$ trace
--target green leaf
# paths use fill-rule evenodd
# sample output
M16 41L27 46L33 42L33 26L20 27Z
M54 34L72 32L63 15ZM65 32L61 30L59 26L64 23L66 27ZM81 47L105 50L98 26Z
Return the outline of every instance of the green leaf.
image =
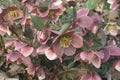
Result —
M88 0L85 5L86 7L90 9L94 9L99 1L100 0Z
M71 23L66 23L62 25L60 31L62 33L63 33L69 28L70 24Z
M69 73L67 74L67 78L74 80L73 79L73 74Z
M38 30L43 30L44 28L44 23L42 19L43 18L41 18L37 16L31 15L31 18L35 28Z
M101 30L101 38L102 36L101 41L102 46L105 46L107 42L107 37L104 32L105 31Z
M73 62L72 62L68 64L68 69L72 68L73 67L75 63Z

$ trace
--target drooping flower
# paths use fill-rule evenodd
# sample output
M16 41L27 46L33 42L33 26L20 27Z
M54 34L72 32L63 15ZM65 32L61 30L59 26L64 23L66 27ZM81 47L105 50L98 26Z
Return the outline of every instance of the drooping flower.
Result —
M38 31L37 34L37 39L40 44L47 44L45 43L49 40L50 34L50 32L46 30L44 31Z
M116 36L118 33L119 28L117 24L115 23L109 23L105 26L104 31L107 36L109 34L113 36Z
M81 9L77 11L76 20L76 26L78 26L82 28L82 29L87 28L88 28L92 25L93 21L88 15L89 11L89 9L85 8L86 9Z
M19 19L23 17L23 11L16 6L11 6L9 7L8 7L4 9L3 10L1 14L4 20L10 22L10 24L13 24L14 20L15 20Z
M40 54L45 54L46 57L50 60L55 60L57 57L56 53L54 52L53 51L50 47L45 45L41 45L41 46L37 48L36 52Z
M86 62L92 63L96 68L100 68L101 64L101 59L105 58L104 57L104 53L95 51L84 51L80 53L80 56L81 60L85 61Z
M110 4L110 8L114 10L117 9L119 4L118 5L118 0L108 0L106 1Z
M57 37L54 42L52 46L53 51L56 53L58 58L62 61L61 59L63 55L64 54L68 56L71 56L75 54L76 50L76 48L81 48L83 45L83 40L81 36L74 32L69 32L71 33L66 33Z
M0 24L0 35L4 36L7 32L8 35L11 35L11 30L10 32L9 27L2 24Z
M39 13L42 18L46 21L52 21L56 22L58 19L60 15L62 15L65 10L65 6L63 5L61 0L56 0L50 3L52 4L48 7L43 7L45 6L39 7Z
M89 27L86 28L95 34L98 30L99 26L100 23L104 21L102 17L97 13L93 13L95 14L91 14L89 15L93 21L92 25Z
M84 75L81 77L82 78L77 80L102 80L100 76L96 73L88 73Z

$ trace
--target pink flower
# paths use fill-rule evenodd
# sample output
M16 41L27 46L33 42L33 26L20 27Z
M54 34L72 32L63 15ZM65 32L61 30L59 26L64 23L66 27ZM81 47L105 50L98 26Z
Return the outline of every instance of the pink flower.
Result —
M110 8L114 10L118 8L118 0L108 0L106 1L110 4Z
M83 45L83 40L81 36L74 32L70 32L72 33L66 33L57 37L54 42L52 46L53 51L56 53L58 58L62 61L61 59L63 55L64 54L68 56L71 56L75 54L76 50L76 48L81 48Z
M88 28L92 25L93 21L88 15L89 11L90 10L86 8L84 9L78 10L77 13L76 20L77 18L76 23L76 25L82 28L82 29L87 28Z
M92 63L96 68L100 68L101 64L101 59L105 58L104 57L104 53L100 52L92 51L83 51L85 52L81 52L80 55L81 60L85 61L86 62Z
M105 26L104 31L107 36L108 34L114 36L116 36L118 33L119 28L117 24L115 23L109 23Z
M46 57L50 60L55 60L57 57L56 53L54 52L53 51L50 47L45 45L41 45L41 46L37 48L36 52L40 54L45 54Z
M46 43L48 40L50 36L50 32L46 30L47 31L38 31L37 34L37 39L40 44L46 44Z
M0 23L0 35L4 36L7 32L8 35L11 35L11 33L8 26L6 26Z
M95 34L98 30L99 26L99 25L102 21L103 23L103 18L97 13L93 13L95 14L91 14L89 15L93 21L92 25L89 27L86 28Z
M117 70L118 71L120 71L120 60L116 60L113 64L113 68Z
M84 75L81 77L82 78L78 80L102 80L100 76L98 74L94 73L88 73Z
M4 20L10 22L10 24L13 24L15 22L13 21L19 19L23 17L23 11L21 10L16 6L11 6L9 7L8 7L2 10L4 11L0 14L2 15Z

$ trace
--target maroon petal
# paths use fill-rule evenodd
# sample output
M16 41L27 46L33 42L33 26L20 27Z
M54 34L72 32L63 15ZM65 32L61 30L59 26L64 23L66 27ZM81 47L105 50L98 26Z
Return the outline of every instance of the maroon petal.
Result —
M91 61L93 65L97 68L100 68L101 64L101 59L98 57L96 56L92 58L95 58L91 60L93 61Z
M64 54L68 56L71 56L75 54L76 50L76 47L75 49L72 45L70 46L69 47L64 49Z
M85 9L78 10L77 13L77 18L80 18L82 16L87 16L89 12L89 9L85 8Z
M75 33L73 34L72 35L72 43L73 47L77 48L81 48L83 45L83 40L81 36Z
M86 16L81 16L78 20L78 25L79 23L80 27L85 28L90 27L92 25L93 21L90 17Z
M23 56L28 57L31 53L32 55L33 49L34 51L33 47L27 46L24 47L20 49L22 50L20 51Z
M46 50L45 51L45 56L50 60L55 60L57 57L56 53L51 50L51 48L50 48Z

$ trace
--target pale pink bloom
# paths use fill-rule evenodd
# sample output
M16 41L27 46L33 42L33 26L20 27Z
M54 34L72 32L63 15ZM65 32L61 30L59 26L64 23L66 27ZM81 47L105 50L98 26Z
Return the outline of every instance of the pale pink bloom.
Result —
M92 63L96 68L100 68L101 64L101 59L105 58L104 57L104 53L100 52L92 51L83 51L85 52L81 52L80 55L81 60L85 61L86 62Z
M104 21L102 17L97 13L93 13L95 14L91 14L89 15L93 21L92 25L89 27L86 28L95 34L96 33L97 33L99 26L100 23Z
M41 45L41 46L37 48L36 52L40 54L45 54L46 57L50 60L55 60L57 57L56 53L54 52L53 51L50 47L45 45Z
M15 22L13 21L19 19L23 17L23 11L16 6L9 6L11 7L6 7L8 8L3 9L3 12L1 14L4 20L10 22L10 24L13 24Z
M118 0L108 0L106 1L110 4L110 8L114 10L118 8L119 4L118 5Z
M82 78L77 80L102 80L100 76L96 73L88 73L84 75L81 77Z
M120 71L120 60L116 60L113 64L113 68L117 70L118 71Z
M116 36L118 33L119 28L117 24L115 23L109 23L105 26L104 31L107 36L108 34L114 36Z
M31 65L29 65L26 69L29 74L34 75L35 73L35 68L34 64L31 63Z
M84 8L86 9L81 9L77 11L76 22L76 26L78 26L82 28L82 29L87 28L88 28L92 25L93 21L91 18L91 17L88 16L89 10L90 9Z
M40 44L46 44L49 39L50 35L50 32L46 30L47 31L38 31L37 34L37 39Z
M7 33L9 35L11 35L11 30L10 32L9 27L2 24L0 24L0 35L2 35L2 36L6 34Z
M61 59L63 55L64 54L68 56L71 56L75 54L76 50L76 48L81 48L83 45L83 41L82 37L78 34L74 32L70 32L66 33L62 35L60 35L57 37L55 39L52 46L53 51L56 53L58 58L62 61L62 59Z

